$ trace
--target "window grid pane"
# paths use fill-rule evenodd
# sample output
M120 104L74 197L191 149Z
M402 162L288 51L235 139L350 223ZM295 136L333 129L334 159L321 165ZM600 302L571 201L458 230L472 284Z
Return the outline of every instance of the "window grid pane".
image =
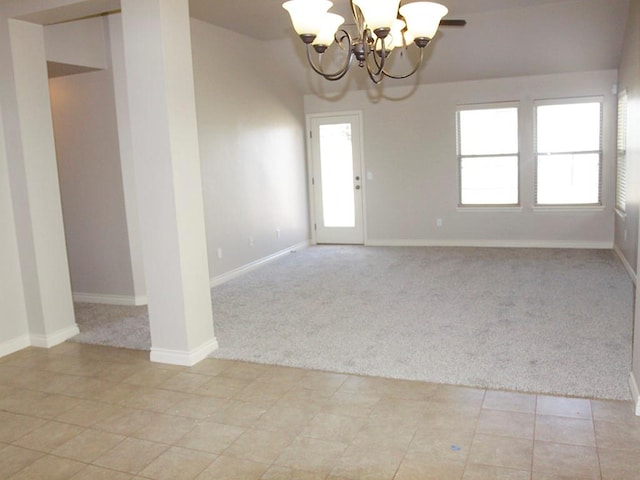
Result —
M519 201L518 115L518 107L501 107L464 110L458 110L459 155L460 205L518 205Z
M600 127L601 103L585 103L583 104L548 105L538 106L537 110L538 130L537 128L538 153L576 152L600 150Z
M518 204L518 156L502 156L500 157L462 157L460 169L461 177L461 204L495 205L504 204Z
M518 112L517 108L500 108L498 109L464 110L459 112L460 130L461 134L460 143L460 152L461 156L479 155L518 154L518 125L517 118Z
M547 205L568 204L572 205L589 204L598 204L599 198L600 154L596 153L543 155L538 155L538 182L537 199L539 205Z
M551 105L537 105L536 110L536 148L537 152L536 185L536 205L601 205L602 140L601 115L602 107L601 102L592 102Z

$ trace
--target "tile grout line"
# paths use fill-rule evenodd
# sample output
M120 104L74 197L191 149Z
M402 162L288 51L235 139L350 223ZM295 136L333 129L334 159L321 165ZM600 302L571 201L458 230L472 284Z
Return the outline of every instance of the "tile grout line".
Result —
M479 424L480 416L484 407L484 404L486 400L488 389L485 389L484 392L481 404L480 405L480 410L476 419L475 426L473 433L470 447L466 457L463 471L462 475L463 477L469 465L469 461L471 456L471 450L472 450L478 429Z

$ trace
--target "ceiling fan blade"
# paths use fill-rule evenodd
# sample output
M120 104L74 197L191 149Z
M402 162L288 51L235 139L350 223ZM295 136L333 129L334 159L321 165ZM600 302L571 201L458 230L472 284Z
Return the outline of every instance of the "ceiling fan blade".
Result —
M440 26L464 26L467 24L466 20L458 19L442 19L440 22Z

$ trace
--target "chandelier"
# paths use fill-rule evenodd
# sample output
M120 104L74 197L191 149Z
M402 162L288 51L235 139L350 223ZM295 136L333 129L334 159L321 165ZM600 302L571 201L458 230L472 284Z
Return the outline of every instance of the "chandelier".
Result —
M312 69L327 80L335 81L344 77L352 65L355 59L360 68L365 68L371 80L377 85L386 77L397 79L407 78L417 72L424 58L424 50L434 37L440 25L465 26L465 20L441 20L449 12L446 7L438 3L421 1L400 6L400 0L349 0L357 32L354 36L340 27L346 22L342 16L328 12L334 2L327 0L290 0L283 3L283 8L289 12L294 29L306 46L307 59ZM419 57L406 73L398 74L388 71L389 59L394 51L408 49L412 44L419 50ZM344 59L334 71L326 71L322 64L323 55L335 41L343 53Z

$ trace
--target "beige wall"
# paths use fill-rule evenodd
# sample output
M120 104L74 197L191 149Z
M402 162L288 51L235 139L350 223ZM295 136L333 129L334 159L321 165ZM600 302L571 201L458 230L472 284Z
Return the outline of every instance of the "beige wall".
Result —
M196 93L210 269L211 277L218 277L306 241L309 235L305 174L303 98L276 74L256 75L272 68L259 52L254 53L252 40L193 19L192 26ZM116 112L117 99L114 95L114 81L121 81L126 72L120 68L52 78L50 84L67 244L73 291L76 299L112 303L139 303L146 293L133 285L131 246L136 243L131 225L137 214L135 203L127 205L126 196L135 185L123 188L123 153L121 144L124 125L117 126L126 118L122 102ZM121 36L120 14L109 17L110 36ZM53 43L67 37L59 30L47 37ZM66 57L57 56L59 62L72 64L76 56L71 52ZM121 56L121 51L109 53L115 63ZM121 39L111 38L111 48L117 48ZM83 31L75 22L71 22L72 32ZM225 41L225 49L210 48ZM110 48L102 43L95 48ZM54 44L49 50L60 51ZM219 247L223 258L217 256Z
M627 162L627 186L626 215L616 215L615 224L615 240L616 248L621 252L630 268L637 273L638 255L638 239L640 196L640 135L640 81L640 2L632 0L625 35L625 40L620 63L618 84L620 93L625 89L628 95Z
M130 252L128 220L135 212L125 207L118 123L113 81L114 74L110 64L109 36L106 20L101 17L58 24L44 27L47 61L57 64L49 70L55 74L73 73L49 79L49 85L66 239L73 293L75 300L130 304L137 303L133 285L132 264ZM88 73L75 73L84 71L95 70ZM62 71L58 65L65 65ZM122 36L121 29L116 34Z
M303 98L291 86L286 78L273 69L254 40L197 20L192 20L192 32L198 125L202 166L210 272L214 278L309 239L305 167ZM222 249L222 258L218 258L218 249Z
M124 206L126 213L126 218L133 287L133 304L138 305L143 305L147 303L145 278L138 206L138 199L135 174L135 157L133 151L133 142L131 124L131 114L128 90L129 90L127 77L121 14L113 14L106 17L109 41L108 54L110 58L110 65L113 75L113 85L117 123L120 165L122 176L122 189L124 197Z
M616 70L594 72L522 77L423 85L413 91L406 87L393 87L392 81L386 81L383 97L375 97L375 90L351 92L334 101L310 95L305 97L306 114L359 110L363 112L365 170L371 177L365 185L367 233L366 240L368 244L518 246L611 248L613 244L613 214L615 150L615 98L611 91L616 81ZM534 171L533 144L533 100L577 96L602 96L604 100L604 133L603 208L567 209L537 209L533 207ZM458 208L458 193L455 113L457 105L496 102L515 101L520 103L520 184L521 208L491 209ZM437 227L437 218L442 219L442 227Z
M101 70L95 72L59 77L50 80L51 100L67 247L73 292L76 298L95 296L131 297L133 288L122 180L111 70Z
M627 90L628 98L627 168L627 187L626 216L616 216L616 245L626 258L629 264L637 273L640 266L638 258L639 240L638 230L639 220L640 188L640 30L640 0L631 0L625 37L625 41L619 72L619 88ZM633 366L631 382L633 388L637 397L640 383L640 308L636 299L635 305L634 325ZM636 397L637 404L636 413L640 416L640 398ZM636 298L640 295L640 286L636 278Z
M105 27L103 18L98 17L88 19L51 25L45 27L45 45L47 61L51 62L97 69L106 69L109 65L105 43Z

